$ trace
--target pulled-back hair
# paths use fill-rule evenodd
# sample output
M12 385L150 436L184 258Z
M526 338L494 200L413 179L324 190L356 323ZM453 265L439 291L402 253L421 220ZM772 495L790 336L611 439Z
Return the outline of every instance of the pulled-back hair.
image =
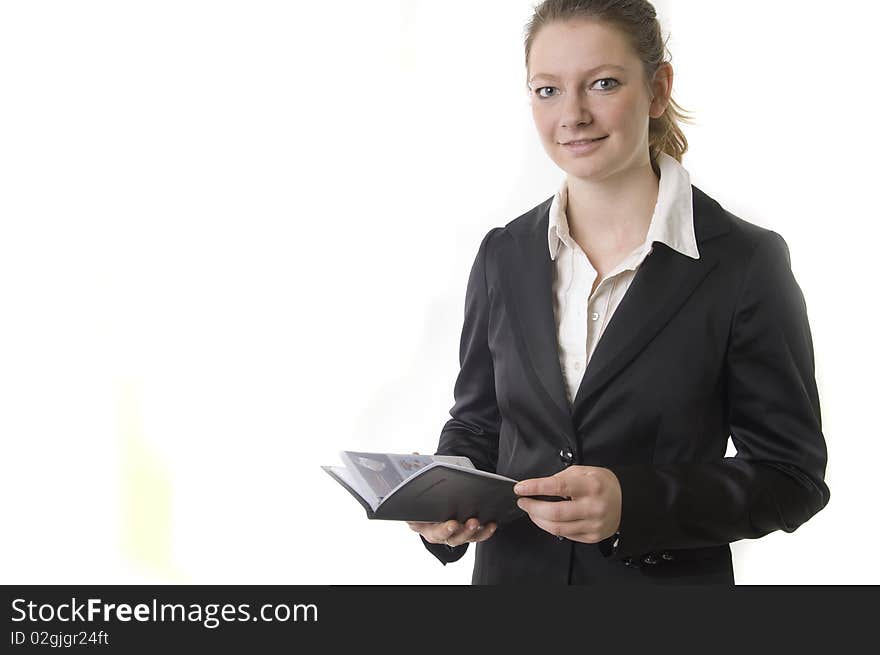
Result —
M642 62L646 81L650 82L661 64L668 62L667 56L668 52L654 6L646 0L545 0L534 8L534 14L525 27L525 64L528 71L531 48L539 31L546 25L576 19L586 19L609 24L621 31L628 40L633 50ZM680 126L681 122L693 122L686 111L670 97L666 110L660 118L651 118L649 124L649 147L651 160L656 170L656 160L659 152L665 152L680 162L688 147L687 140Z

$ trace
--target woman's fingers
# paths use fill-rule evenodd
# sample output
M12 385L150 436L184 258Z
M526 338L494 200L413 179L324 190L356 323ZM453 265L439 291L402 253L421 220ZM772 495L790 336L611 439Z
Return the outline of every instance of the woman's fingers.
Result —
M456 534L460 531L460 524L454 520L443 522L417 522L407 521L410 528L415 531L420 533L425 539L431 543L443 543L450 537Z
M484 541L492 536L497 528L495 521L482 526L476 518L471 518L462 525L455 520L433 523L407 521L410 528L419 533L430 543L440 544L445 543L451 546L457 546L469 542L475 542Z
M438 544L447 543L450 545L458 545L453 541L462 531L462 525L453 519L445 522L431 523L425 523L420 531L428 542Z
M497 528L497 523L491 522L480 529L478 537L475 541L484 541L490 538L495 532Z
M462 528L455 533L452 538L448 539L447 542L450 546L457 546L472 540L476 535L480 526L479 520L472 518L466 521L462 526Z
M477 528L469 531L469 537L468 541L478 542L487 540L493 535L497 527L497 523L491 522L485 525L481 525Z
M497 527L494 521L482 526L477 518L471 518L458 530L446 539L446 543L451 546L457 546L469 542L475 542L484 541L493 535Z
M449 545L458 545L452 541L459 535L462 530L462 524L455 520L450 520L443 523L437 524L436 528L433 532L434 543L446 543Z

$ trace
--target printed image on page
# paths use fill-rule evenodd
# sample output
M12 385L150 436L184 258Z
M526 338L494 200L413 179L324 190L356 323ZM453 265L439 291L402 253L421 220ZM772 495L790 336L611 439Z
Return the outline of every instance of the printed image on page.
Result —
M405 479L411 476L419 470L433 463L435 459L433 456L423 455L389 454L388 456L397 472L401 477L401 479Z
M402 475L394 465L387 455L375 453L349 452L347 454L359 473L370 488L380 500L401 483L405 477L409 477L410 473Z
M442 462L465 468L474 469L473 465L467 457L461 456L428 455L388 454L397 471L405 479L409 477L421 469L435 462Z

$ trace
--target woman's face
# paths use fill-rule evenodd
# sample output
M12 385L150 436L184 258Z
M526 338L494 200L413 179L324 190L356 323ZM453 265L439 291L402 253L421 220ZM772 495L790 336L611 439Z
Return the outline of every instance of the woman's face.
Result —
M642 64L621 33L613 27L593 21L579 20L545 25L533 41L529 62L528 81L533 117L543 145L552 160L571 176L593 181L602 180L622 171L650 164L648 144L649 118L662 116L671 89L672 69L668 64L663 65L654 78L662 80L649 89L646 83ZM570 141L603 138L585 149L578 150L562 145ZM652 102L652 94L658 98Z

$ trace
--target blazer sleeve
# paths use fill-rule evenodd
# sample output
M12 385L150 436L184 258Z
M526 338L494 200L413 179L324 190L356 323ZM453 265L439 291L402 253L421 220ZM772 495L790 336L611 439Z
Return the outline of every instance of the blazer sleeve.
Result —
M738 454L717 461L656 466L634 465L609 468L619 477L622 493L622 512L617 545L601 552L612 559L638 556L657 549L694 548L725 544L742 539L754 539L779 529L790 533L823 508L831 496L824 479L828 453L822 431L812 340L803 295L791 271L789 247L779 233L762 232L745 274L731 327L725 366L728 429Z
M492 228L483 239L469 275L465 299L464 321L461 335L459 352L460 368L454 387L454 404L450 411L451 417L441 430L438 448L435 454L465 456L471 460L476 468L490 472L496 472L501 418L496 399L493 363L488 341L489 296L486 279L486 262L487 250L493 235L502 228ZM465 554L468 544L452 548L443 544L431 544L422 537L424 545L444 564L458 560Z

